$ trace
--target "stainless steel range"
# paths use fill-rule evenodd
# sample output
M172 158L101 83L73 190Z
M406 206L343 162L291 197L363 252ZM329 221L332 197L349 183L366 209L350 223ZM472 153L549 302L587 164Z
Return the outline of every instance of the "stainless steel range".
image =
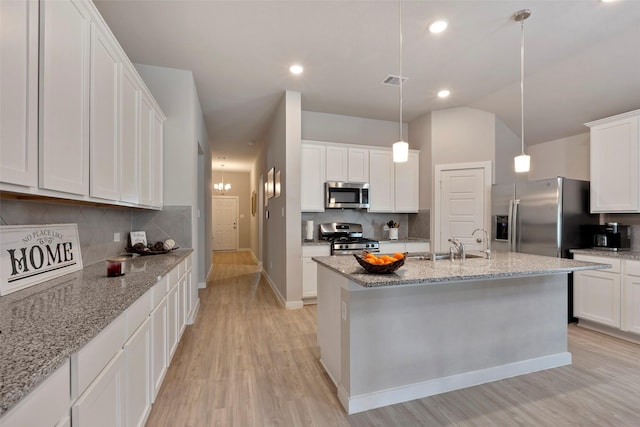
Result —
M320 239L331 241L331 255L347 255L361 252L364 249L370 252L379 252L379 242L375 240L364 238L361 224L353 223L323 223L319 225L320 234Z

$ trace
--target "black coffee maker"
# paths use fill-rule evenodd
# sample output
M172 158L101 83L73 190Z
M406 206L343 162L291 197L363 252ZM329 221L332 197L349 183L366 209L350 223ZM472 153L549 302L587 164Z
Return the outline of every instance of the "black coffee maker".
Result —
M631 226L623 225L613 222L602 225L586 225L581 227L582 241L584 247L590 247L594 249L617 251L626 250L630 250L631 246Z

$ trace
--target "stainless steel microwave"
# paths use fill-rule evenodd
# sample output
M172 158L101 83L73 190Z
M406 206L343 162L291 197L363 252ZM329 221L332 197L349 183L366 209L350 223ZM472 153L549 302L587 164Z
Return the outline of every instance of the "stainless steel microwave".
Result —
M340 208L363 209L369 209L369 183L328 182L325 183L325 184L325 208Z

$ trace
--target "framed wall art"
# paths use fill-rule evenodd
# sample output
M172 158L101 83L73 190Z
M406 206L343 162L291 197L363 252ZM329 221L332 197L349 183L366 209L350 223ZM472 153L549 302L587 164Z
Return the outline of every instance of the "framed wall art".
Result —
M267 175L267 179L266 183L267 187L266 196L267 198L271 198L274 197L275 191L274 192L275 184L275 178L274 176L275 170L273 167L268 171Z
M281 191L281 171L277 171L275 175L274 193L276 198L280 197Z

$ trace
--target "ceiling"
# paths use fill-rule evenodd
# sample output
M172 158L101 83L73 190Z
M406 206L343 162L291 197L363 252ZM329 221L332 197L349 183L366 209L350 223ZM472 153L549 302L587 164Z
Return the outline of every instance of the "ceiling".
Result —
M395 121L399 119L399 89L381 84L386 75L399 73L399 3L395 1L283 1L95 0L96 5L133 62L192 70L205 119L214 158L225 157L225 170L249 170L261 147L256 141L269 122L285 90L301 91L303 110ZM404 83L403 118L406 123L431 110L468 106L493 112L520 136L520 25L510 17L525 6L533 12L525 24L525 138L527 145L553 140L585 132L584 122L640 108L640 1L630 0L606 3L596 0L402 1ZM436 18L445 18L450 24L445 32L434 36L426 28ZM296 77L287 70L292 63L300 63L306 70ZM452 93L447 100L437 99L436 92L446 86Z

